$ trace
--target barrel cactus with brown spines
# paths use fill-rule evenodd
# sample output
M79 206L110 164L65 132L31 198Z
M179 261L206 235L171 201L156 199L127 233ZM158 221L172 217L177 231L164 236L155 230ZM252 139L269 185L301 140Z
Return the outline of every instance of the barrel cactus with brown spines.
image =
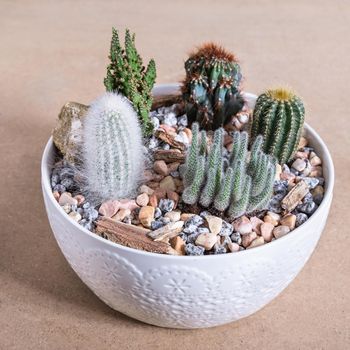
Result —
M250 157L248 157L248 133L235 131L233 149L228 159L228 164L225 169L223 151L223 136L224 132L222 128L215 130L212 144L209 151L201 145L205 144L206 133L202 131L199 141L199 125L195 122L192 127L193 133L192 143L188 151L183 179L184 189L182 200L187 204L192 205L198 203L203 207L210 208L223 212L230 218L234 218L260 210L264 209L271 197L276 168L275 159L269 155L264 154L261 149L263 141L262 136L257 137L250 151Z
M186 111L190 124L197 121L202 129L210 130L214 130L231 122L233 117L243 108L244 102L242 95L240 94L239 87L242 76L240 67L234 55L228 52L221 47L211 43L202 46L195 52L191 54L185 63L186 77L182 87L183 97L184 98Z
M253 115L253 121L251 129L251 140L254 141L261 134L264 140L263 145L263 151L276 157L281 164L288 162L293 156L297 149L300 139L303 127L305 113L305 109L301 99L288 89L278 88L279 89L269 90L259 96L256 103Z

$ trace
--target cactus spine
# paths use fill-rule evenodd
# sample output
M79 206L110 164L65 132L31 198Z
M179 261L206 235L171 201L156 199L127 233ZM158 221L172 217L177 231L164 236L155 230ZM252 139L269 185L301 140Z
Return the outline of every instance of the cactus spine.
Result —
M258 97L254 111L251 132L252 142L260 134L264 136L263 148L264 152L268 153L276 157L281 164L288 162L294 154L299 143L303 127L305 111L304 106L300 98L290 91L285 89L280 88L273 90L269 90Z
M142 60L135 47L135 34L131 35L128 28L125 33L125 51L121 48L118 31L113 27L109 59L110 63L107 68L107 75L104 81L107 92L116 92L121 93L127 97L132 103L140 118L144 135L150 135L153 130L153 125L150 120L149 113L152 103L151 91L155 82L156 74L156 67L153 59L150 60L146 69L143 65Z
M214 133L213 142L208 154L205 147L201 147L207 134L202 131L201 139L199 143L199 125L195 122L192 127L193 132L192 145L188 151L183 180L185 188L182 197L183 201L188 204L194 204L198 202L203 207L213 206L216 210L225 211L228 217L233 218L262 209L266 206L271 196L275 174L276 164L272 157L263 153L261 149L263 141L262 136L257 137L250 152L250 158L247 163L248 153L248 133L235 131L233 150L229 156L228 165L224 170L223 147L223 128L217 129Z
M124 96L113 93L105 93L104 95L92 103L84 120L82 140L83 140L83 163L82 161L83 175L87 186L86 190L89 200L99 203L105 200L122 198L130 196L136 189L139 183L140 176L143 174L143 167L144 163L143 159L142 136L137 115L130 103Z
M202 46L188 58L185 63L186 77L182 87L183 97L185 101L186 110L190 123L197 121L203 129L210 129L214 130L230 122L234 116L243 108L244 101L239 91L239 85L242 77L240 67L233 54L214 44L210 43Z

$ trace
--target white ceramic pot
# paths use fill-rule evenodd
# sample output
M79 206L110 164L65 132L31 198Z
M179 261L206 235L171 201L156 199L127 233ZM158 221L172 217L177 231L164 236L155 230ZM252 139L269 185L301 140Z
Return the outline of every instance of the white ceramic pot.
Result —
M262 246L237 253L205 256L175 256L155 254L132 249L108 241L88 231L72 220L60 207L52 195L50 184L50 170L54 160L54 147L51 138L47 143L42 160L42 188L46 208L51 227L59 246L70 265L85 284L101 299L112 308L131 317L153 325L176 328L198 328L215 326L238 320L254 313L266 305L287 287L303 267L313 252L323 230L331 204L334 179L334 170L332 160L326 145L313 129L306 124L305 129L311 144L323 160L323 168L326 186L324 199L318 209L307 222L284 237ZM166 94L177 89L178 85L160 85L155 88L155 94ZM246 94L249 104L254 105L256 96L251 94Z

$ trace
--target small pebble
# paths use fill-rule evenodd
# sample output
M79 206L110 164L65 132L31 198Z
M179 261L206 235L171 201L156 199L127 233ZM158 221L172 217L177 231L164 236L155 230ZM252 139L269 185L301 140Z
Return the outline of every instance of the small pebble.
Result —
M173 112L169 112L171 113L166 114L164 117L163 123L170 126L176 126L177 124L177 118L175 113Z
M219 231L219 235L224 236L230 236L232 234L233 230L233 226L227 222L225 221L222 222L222 227L220 233Z
M210 233L201 233L203 234L199 234L195 242L196 245L198 246L202 246L205 250L209 250L213 248L214 244L217 242L217 238L216 234Z
M257 237L257 238L253 240L249 246L246 248L249 249L263 245L265 242L263 237Z
M188 123L187 115L185 114L183 115L179 117L178 116L177 122L178 126L187 127Z
M162 180L160 181L159 186L162 189L173 191L176 191L176 185L172 176L167 176Z
M85 199L86 198L82 195L75 195L77 196L72 197L76 199L78 203L77 202L78 206L84 203Z
M82 217L81 216L78 212L73 211L69 213L69 215L74 221L78 222L80 221Z
M247 234L253 231L253 227L250 221L246 216L243 216L238 219L237 219L233 222L234 230L240 233L241 234Z
M303 203L303 204L297 206L296 208L297 210L306 214L310 216L311 215L316 211L317 207L316 203L312 201L312 202Z
M192 233L196 232L198 227L196 225L192 224L190 224L188 225L186 221L185 226L185 227L183 231L184 232L188 234L192 234Z
M243 234L242 237L242 246L246 248L257 238L257 236L256 232L249 232L251 233Z
M58 191L54 191L53 194L54 197L57 202L58 202L60 197L60 193Z
M145 206L149 203L149 197L147 193L141 193L141 194L137 196L136 201L137 204L142 207Z
M195 246L194 244L189 243L185 245L185 253L188 255L192 256L203 255L205 250L203 247L199 246Z
M173 210L175 206L175 202L173 200L169 199L161 199L159 202L158 206L163 213L165 213L169 212Z
M290 230L288 226L286 226L280 225L282 226L278 226L273 229L273 234L276 239L280 238L284 236L290 232Z
M145 206L140 209L139 215L139 219L141 223L144 227L149 228L151 227L151 224L154 219L154 214L155 210L154 207L150 206Z
M165 176L167 176L169 172L167 165L164 160L158 160L154 162L153 166L153 170L158 174Z
M227 245L228 248L230 252L238 252L240 247L239 244L231 242L230 241Z
M312 190L312 194L314 202L318 205L322 202L324 195L324 190L322 186L319 185L315 187L316 188Z
M209 215L204 218L206 219L210 232L211 232L216 235L220 232L222 228L222 224L223 220L221 218L211 215Z
M254 216L250 218L250 223L251 221L253 231L255 232L259 235L261 235L261 231L260 229L261 225L265 222L263 221L257 217L255 216Z
M111 218L117 221L122 221L131 214L131 210L129 209L121 209Z
M152 221L151 224L151 229L153 230L157 230L162 227L166 225L166 224L161 221Z
M71 211L71 205L67 203L63 205L62 208L68 215Z
M139 189L139 193L142 194L140 193L145 193L150 196L154 193L154 190L149 187L146 185L142 185Z
M99 213L104 216L110 218L116 214L120 207L120 203L118 201L114 201L110 200L103 203L102 204L99 209ZM83 208L86 209L90 207L90 206L89 202L87 202L83 204Z
M305 159L302 159L298 158L293 162L292 167L293 168L299 172L301 172L305 169L306 165Z
M181 219L180 217L181 221L187 222L185 221L187 221L196 214L190 213L182 213L181 215Z
M264 222L260 227L261 235L263 238L265 242L271 242L271 241L273 237L273 233L272 233L275 226L272 224L268 222Z
M239 232L233 232L230 237L232 242L235 243L237 243L239 245L241 244L242 240L241 236Z
M280 223L281 225L289 227L290 230L293 230L295 228L296 222L296 215L290 214L286 214L280 221Z
M66 204L73 205L77 205L78 203L77 199L73 198L70 193L66 192L65 192L63 193L62 193L59 199L59 204L62 206Z
M180 221L181 216L181 212L179 211L170 211L168 212L163 216L169 218L171 222L175 222Z
M186 221L185 225L186 227L191 225L195 225L193 226L197 227L203 224L204 223L204 219L200 216L196 215L192 215L194 216L190 216L192 217Z
M226 247L222 245L216 244L215 244L213 248L213 252L215 255L220 254L225 254L227 251Z
M302 213L297 213L296 216L296 227L299 227L300 226L308 220L308 216L306 214Z
M162 210L161 212L160 208L156 207L155 210L154 215L155 219L157 219L161 217L162 215Z

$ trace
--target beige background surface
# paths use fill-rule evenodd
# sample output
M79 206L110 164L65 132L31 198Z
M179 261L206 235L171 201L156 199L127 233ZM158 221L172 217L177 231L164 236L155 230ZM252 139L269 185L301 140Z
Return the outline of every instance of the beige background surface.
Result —
M349 147L350 7L349 1L206 1L132 1L8 1L0 0L0 206L0 349L237 349L350 349L350 231L349 199L350 175ZM239 322L213 329L188 331L162 329L139 323L110 309L95 297L82 283L66 263L51 233L42 202L39 167L41 153L61 107L68 100L88 103L103 91L103 83L112 24L121 29L128 27L137 33L137 45L144 58L155 57L158 68L158 82L171 82L182 78L184 58L192 46L211 39L234 51L240 59L245 79L245 89L257 93L273 84L287 83L302 95L307 105L307 120L321 135L327 143L334 158L337 176L334 201L326 229L314 255L295 281L275 300L260 312Z

